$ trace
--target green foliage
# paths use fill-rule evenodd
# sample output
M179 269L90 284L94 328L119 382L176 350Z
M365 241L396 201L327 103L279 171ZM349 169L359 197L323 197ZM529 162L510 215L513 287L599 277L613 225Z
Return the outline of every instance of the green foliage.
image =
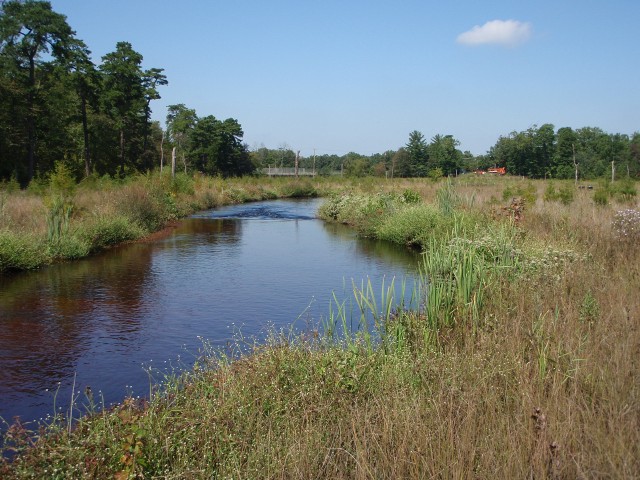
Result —
M388 216L385 219L377 228L376 233L378 238L396 243L402 245L420 246L424 245L426 239L432 236L448 236L453 226L452 216L446 217L441 214L440 210L430 205L416 205L414 204L398 211L394 215Z
M429 169L429 161L428 146L423 134L415 129L409 136L409 141L405 147L405 149L407 156L407 171L405 175L415 177L425 177Z
M611 184L611 189L616 198L623 202L627 202L633 200L637 195L637 190L634 182L630 179L626 179L614 183L616 184Z
M564 205L568 205L572 203L574 199L575 193L575 188L573 185L564 183L558 192L558 200Z
M281 192L284 197L293 198L312 198L318 196L318 193L314 185L311 181L307 180L300 180L302 179L286 184Z
M59 242L69 231L69 226L73 204L67 199L60 195L55 195L47 202L49 207L46 220L47 226L47 239L49 243Z
M20 185L17 180L15 176L11 176L11 177L8 181L4 180L0 180L0 191L8 193L11 193L16 192L20 190Z
M609 203L609 192L604 188L599 188L595 190L593 197L594 202L596 205L605 206Z
M551 182L549 182L545 190L544 197L545 202L555 201L559 201L564 205L568 205L572 203L574 199L575 193L575 187L571 184L565 182L561 185L559 189L556 189L554 184Z
M636 184L630 179L626 179L615 182L605 181L601 181L599 187L594 194L594 201L600 205L606 205L609 199L614 199L622 203L633 202L637 194Z
M443 215L452 215L454 211L460 204L460 199L450 179L447 179L447 182L436 192L436 196L438 204L440 210Z
M504 201L509 201L513 198L518 197L522 198L525 202L525 204L530 205L534 204L537 198L537 191L535 185L531 183L527 183L526 185L519 184L515 185L509 185L503 190L503 194L502 196Z
M420 194L411 189L407 189L403 191L402 196L404 202L408 204L412 204L419 203L422 201Z
M444 176L444 172L443 172L442 168L438 167L436 168L430 169L428 173L428 177L433 181L436 182Z
M122 194L118 199L118 211L132 222L136 224L146 232L152 232L157 230L163 226L166 221L170 219L172 212L168 212L164 206L173 206L172 202L167 203L167 197L163 191L157 188L147 189L137 185L133 185L124 189Z
M580 321L592 325L599 319L600 315L600 306L598 301L593 295L591 291L588 291L585 295L580 306L579 317Z
M551 182L549 182L545 190L544 197L543 197L545 202L548 202L553 201L557 199L557 191L554 184Z
M88 256L91 252L92 249L88 239L78 235L73 234L71 235L66 235L53 242L49 242L48 247L48 253L52 259L72 260L82 258Z
M170 191L175 194L179 194L192 195L194 194L195 183L193 177L189 175L182 173L176 173L175 177L171 180L171 184Z
M56 162L55 167L49 176L49 186L50 190L53 195L59 195L63 197L71 197L75 191L76 187L76 181L69 167L64 162Z
M0 272L15 270L29 270L34 269L40 266L48 260L46 256L45 249L40 241L33 236L29 235L22 235L4 230L0 230Z
M130 219L124 216L116 216L114 217L97 219L92 223L84 227L77 235L90 246L90 251L94 252L116 244L136 239L142 237L145 232L139 225L132 223Z
M43 196L47 194L49 187L49 183L47 179L40 177L34 177L28 185L27 191L34 194Z
M461 169L462 157L462 152L456 148L461 144L451 135L444 135L437 134L432 139L428 147L430 168L428 175L432 179L437 180L438 174L450 176L454 175Z

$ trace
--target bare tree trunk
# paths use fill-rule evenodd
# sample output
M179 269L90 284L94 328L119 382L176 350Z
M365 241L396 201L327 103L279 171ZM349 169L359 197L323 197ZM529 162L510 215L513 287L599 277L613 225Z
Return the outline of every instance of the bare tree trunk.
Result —
M90 151L89 146L89 137L87 116L86 103L86 99L83 93L81 100L81 107L82 121L84 141L84 152L85 172L85 176L88 177L91 173Z
M172 152L172 157L171 172L172 178L175 178L176 157L176 147L173 147Z
M615 180L615 163L613 160L611 163L612 179L611 178L612 184Z
M300 151L297 151L295 159L295 177L298 178L299 162L299 155Z
M575 183L576 187L578 183L578 165L576 161L575 150L575 146L576 145L572 144L573 154L573 160L575 171Z
M124 168L125 161L124 146L125 143L124 138L124 128L121 128L120 131L120 176L123 177L125 173Z
M28 107L27 125L28 133L28 152L27 161L28 173L27 184L33 179L35 172L35 157L36 143L35 120L35 115L34 111L35 107L35 63L34 56L30 56L30 61L29 82Z
M163 170L164 154L163 145L164 141L165 133L166 132L162 131L161 144L161 150L160 169L161 174Z

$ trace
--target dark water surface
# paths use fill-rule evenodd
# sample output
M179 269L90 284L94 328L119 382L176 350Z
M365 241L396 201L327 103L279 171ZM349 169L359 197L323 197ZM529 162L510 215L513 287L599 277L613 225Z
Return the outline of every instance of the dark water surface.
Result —
M351 230L314 219L320 200L288 201L279 200L234 206L203 212L184 221L170 236L156 242L126 245L84 260L52 266L39 271L0 277L0 416L9 422L16 415L27 421L41 419L54 412L54 404L63 413L68 407L74 382L76 395L90 385L95 395L102 394L106 405L121 401L127 394L145 395L149 388L148 366L162 371L168 365L191 364L202 344L201 337L222 348L240 332L245 337L263 337L271 325L281 329L294 324L299 330L328 316L333 291L340 300L352 296L352 281L359 285L370 277L378 292L383 278L387 284L393 279L412 278L417 265L417 255L386 243L357 239ZM80 404L86 398L79 393Z

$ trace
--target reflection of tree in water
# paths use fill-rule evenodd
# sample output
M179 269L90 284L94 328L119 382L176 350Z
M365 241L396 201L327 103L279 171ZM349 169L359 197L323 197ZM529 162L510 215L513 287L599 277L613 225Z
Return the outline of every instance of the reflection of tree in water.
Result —
M90 258L64 264L57 264L36 272L27 272L0 277L0 397L19 392L39 392L72 375L78 359L90 348L95 337L106 337L106 342L127 340L130 344L145 326L145 304L158 288L158 276L153 274L153 254L166 249L182 248L184 242L201 244L238 242L240 222L228 220L189 219L165 241L148 244L143 243L121 246Z
M240 239L242 232L242 221L231 219L190 218L182 222L180 226L174 233L172 240L175 242L185 241L192 245L203 244L214 244L218 243L225 244L237 243Z
M420 257L418 252L409 248L402 248L397 245L387 241L376 240L367 238L357 237L353 228L344 225L332 223L323 223L323 227L332 235L354 242L354 246L357 253L368 258L377 258L382 260L386 263L394 265L402 265L417 269L418 263Z
M26 273L3 279L0 300L0 379L4 388L41 389L72 373L77 359L89 348L93 336L100 330L118 330L131 334L139 330L140 317L131 314L139 307L153 248L148 245L129 245L92 258L71 263L54 265L40 271Z

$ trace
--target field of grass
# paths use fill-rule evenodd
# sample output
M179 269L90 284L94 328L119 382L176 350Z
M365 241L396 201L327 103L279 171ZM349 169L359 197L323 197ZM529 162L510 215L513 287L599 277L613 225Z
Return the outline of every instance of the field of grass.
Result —
M14 460L0 465L0 478L609 478L637 478L640 465L640 213L634 189L606 186L577 190L569 183L473 177L435 183L423 180L373 181L313 186L328 198L320 213L323 219L351 224L361 234L424 250L416 308L394 307L383 292L353 291L356 301L376 318L374 331L345 334L340 326L349 322L337 299L325 325L295 338L274 333L270 341L241 356L213 351L204 344L202 357L193 369L152 386L148 399L129 398L113 410L99 410L99 399L78 399L91 414L71 426L63 418L35 432L15 423L5 437L5 449L14 453ZM96 190L74 196L74 213L105 207L121 195L141 195L134 184L113 195ZM273 182L202 180L216 186L219 195L239 195L240 188L271 193L276 187ZM14 214L8 242L21 233L46 236L48 226ZM118 204L109 207L140 228L150 229L146 212L134 213ZM39 204L31 196L8 198L2 212L13 212L22 201L27 209ZM67 228L62 220L62 236L74 228L73 211ZM175 210L176 217L201 206Z

